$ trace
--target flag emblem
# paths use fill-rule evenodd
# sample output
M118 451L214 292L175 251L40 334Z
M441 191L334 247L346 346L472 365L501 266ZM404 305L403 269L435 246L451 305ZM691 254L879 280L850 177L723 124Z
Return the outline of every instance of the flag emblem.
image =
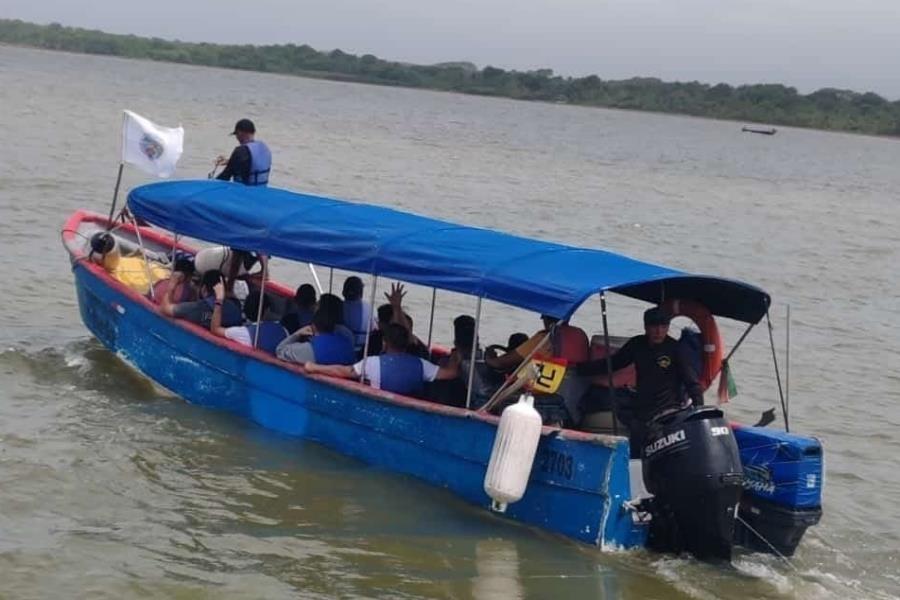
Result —
M148 133L144 133L143 137L139 140L139 147L142 153L148 158L153 161L157 160L162 156L164 149L162 141Z

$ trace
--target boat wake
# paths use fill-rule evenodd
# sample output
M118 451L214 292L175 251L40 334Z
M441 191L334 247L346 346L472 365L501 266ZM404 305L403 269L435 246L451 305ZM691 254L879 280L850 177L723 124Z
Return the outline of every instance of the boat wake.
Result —
M69 342L60 348L48 347L32 350L19 345L7 347L0 352L0 369L15 382L22 384L27 379L40 388L54 387L61 391L79 390L96 392L116 398L144 401L170 395L103 347L97 340L91 338Z
M734 590L741 590L740 597L767 598L777 599L784 598L816 600L823 599L868 598L880 600L896 600L896 597L868 586L865 581L829 570L823 564L841 559L838 552L812 566L795 557L789 563L771 554L747 553L736 556L729 567L716 567L687 556L665 556L651 562L650 567L652 571L679 592L688 597L700 600L711 600L735 596ZM727 597L720 594L723 589L729 590Z

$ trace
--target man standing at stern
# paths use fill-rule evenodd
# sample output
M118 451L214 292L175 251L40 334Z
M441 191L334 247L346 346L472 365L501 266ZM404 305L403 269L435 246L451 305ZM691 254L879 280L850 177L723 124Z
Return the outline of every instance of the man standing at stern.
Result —
M631 338L610 359L611 367L613 372L634 363L636 371L636 396L630 404L631 418L626 414L619 413L620 417L632 431L632 440L641 439L652 421L693 405L698 406L703 405L703 393L691 361L677 341L668 335L671 316L658 306L646 310L643 317L645 333ZM607 358L580 363L577 369L578 375L591 376L607 374Z
M216 177L220 180L233 181L251 186L266 186L268 182L272 159L271 153L267 145L263 142L255 139L255 124L250 120L245 118L237 121L231 135L235 136L240 145L235 148L228 159L221 155L216 158L216 166L226 165L224 170Z

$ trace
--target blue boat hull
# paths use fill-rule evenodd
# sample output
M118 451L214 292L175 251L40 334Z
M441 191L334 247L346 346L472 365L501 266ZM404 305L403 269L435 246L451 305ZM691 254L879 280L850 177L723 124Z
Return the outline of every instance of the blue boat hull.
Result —
M189 402L234 413L272 430L312 440L373 465L412 476L447 489L471 503L489 510L490 501L482 485L496 430L496 420L464 410L400 398L353 383L306 376L300 370L249 350L239 349L191 325L161 316L148 301L109 278L95 266L75 259L73 269L81 316L86 326L107 347L156 382ZM646 542L646 527L635 523L624 504L629 499L628 442L624 438L545 429L525 496L509 506L504 516L606 549L639 547Z

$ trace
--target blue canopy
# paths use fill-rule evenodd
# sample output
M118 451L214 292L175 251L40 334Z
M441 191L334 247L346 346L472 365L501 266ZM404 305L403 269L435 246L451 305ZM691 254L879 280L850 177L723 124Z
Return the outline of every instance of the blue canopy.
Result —
M769 303L769 295L755 287L731 280L693 275L608 252L528 239L500 232L454 224L382 207L302 194L268 187L250 187L230 182L203 180L159 182L137 187L128 196L128 206L134 215L158 226L188 236L233 247L350 271L377 275L421 285L473 295L557 317L569 317L590 295L603 291L612 291L653 303L672 297L698 299L717 315L755 323L764 315Z

